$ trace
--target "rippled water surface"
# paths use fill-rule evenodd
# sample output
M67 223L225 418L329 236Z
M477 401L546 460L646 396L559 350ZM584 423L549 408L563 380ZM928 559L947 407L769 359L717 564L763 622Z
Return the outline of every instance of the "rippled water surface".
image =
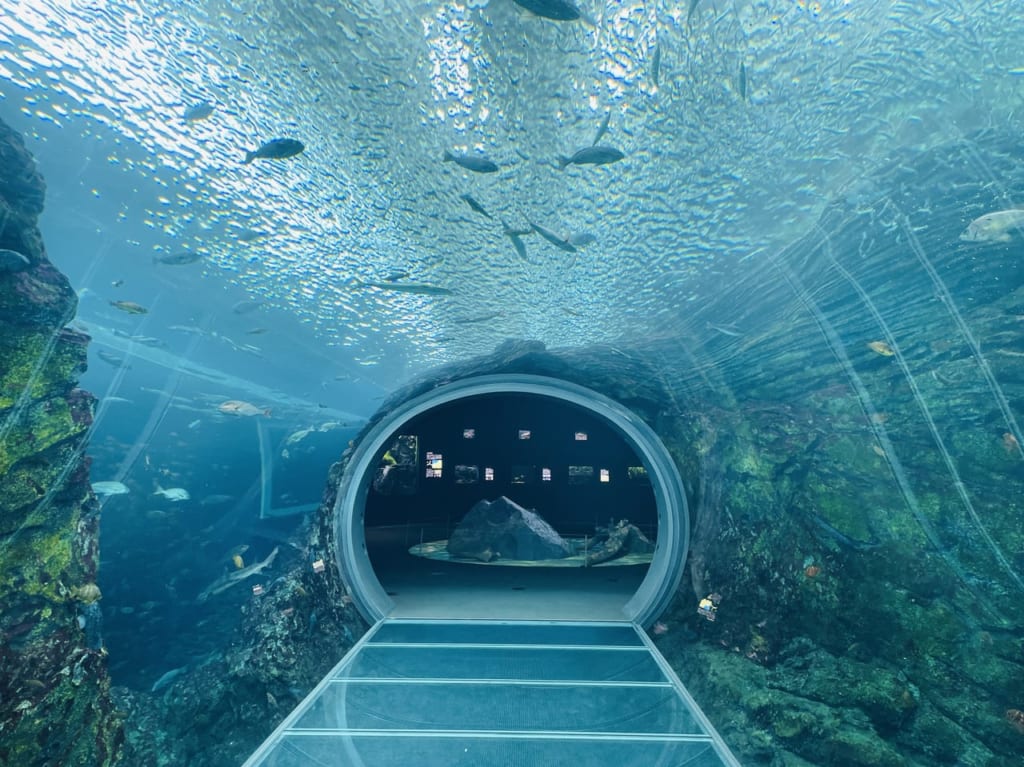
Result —
M806 232L827 200L888 158L987 126L1012 124L1024 79L1020 18L1007 2L667 2L583 3L584 20L558 23L533 16L508 0L481 2L312 3L8 2L0 21L2 110L42 142L32 149L63 172L50 175L51 254L79 283L108 297L110 281L126 274L138 277L122 291L142 303L224 302L257 297L305 324L318 345L344 347L344 354L387 382L439 361L486 350L508 335L572 344L727 324L758 313L749 296L740 296L732 316L707 316L707 301L730 291L731 275L761 269L766 253ZM607 114L605 143L627 154L615 165L559 168L556 160L592 143ZM518 231L535 223L565 237L591 234L594 240L569 254L535 234L523 237L528 259L519 258L501 222ZM244 153L275 137L299 138L307 148L298 158L241 164ZM425 295L361 286L406 272L406 281L450 289L454 295ZM441 160L444 152L487 155L501 168L494 174L473 173ZM203 254L201 265L151 268L150 257L186 251ZM93 240L102 259L89 261L61 241L77 227L79 247ZM183 117L206 103L211 114L199 120ZM470 195L491 217L473 211L462 196ZM57 209L81 198L74 213Z

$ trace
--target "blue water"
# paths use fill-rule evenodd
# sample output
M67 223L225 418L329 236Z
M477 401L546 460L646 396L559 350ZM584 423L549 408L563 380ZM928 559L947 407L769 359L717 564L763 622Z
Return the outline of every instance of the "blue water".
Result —
M90 446L92 480L121 480L131 492L104 500L100 584L114 682L146 690L168 669L203 662L234 624L248 585L199 605L195 595L233 566L232 552L245 545L244 564L260 559L303 524L302 514L269 520L260 510L317 503L328 468L387 394L433 366L489 351L506 338L532 338L553 346L649 347L645 361L669 390L703 380L755 429L762 413L828 413L831 401L852 396L865 417L857 448L877 453L877 471L850 478L873 499L856 530L823 517L822 534L842 547L895 539L939 553L942 577L968 584L979 595L977 621L1002 627L1018 610L1024 566L1019 515L1019 460L1021 396L1012 364L1021 356L1021 227L980 245L959 238L973 219L990 212L1022 207L1021 146L983 136L1024 136L1024 16L1011 0L582 2L583 21L562 23L539 19L507 0L366 3L176 2L70 4L56 0L5 0L0 19L0 118L23 133L48 185L41 224L48 255L80 294L76 326L94 336L81 386L100 398ZM960 141L970 188L915 165L923 153ZM558 159L592 143L607 115L602 143L625 152L619 163L559 168ZM245 153L279 136L303 141L301 155L242 164ZM534 223L577 245L572 253L535 234L523 235L524 260L503 228L528 231ZM268 428L275 489L266 501L257 422ZM442 160L445 152L491 158L499 171L483 175ZM237 417L217 410L226 400L245 400L271 416ZM159 487L187 488L192 500L176 504L152 493ZM154 259L185 252L201 256L194 264L168 265ZM288 437L306 429L301 456L285 455ZM858 221L886 243L849 235ZM137 302L146 314L121 312L113 301ZM205 103L210 114L190 121L185 113ZM989 457L974 460L980 433Z

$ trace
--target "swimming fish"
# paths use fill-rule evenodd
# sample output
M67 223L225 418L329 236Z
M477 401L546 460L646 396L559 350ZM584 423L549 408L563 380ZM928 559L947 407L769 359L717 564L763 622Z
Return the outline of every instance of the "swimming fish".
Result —
M185 109L183 119L187 122L194 122L203 120L209 117L214 113L214 106L205 100Z
M577 249L568 239L563 237L548 229L532 222L529 222L534 232L538 233L546 240L562 250L568 252L575 253Z
M744 62L741 62L740 66L738 83L738 87L741 99L745 101L747 93L747 76Z
M1015 231L1018 235L1024 234L1024 209L1009 209L990 213L981 216L972 221L960 236L960 240L970 242L1010 242Z
M173 502L179 502L189 500L191 497L187 490L183 488L174 488L164 489L158 483L157 489L153 494L162 496L166 499Z
M592 146L596 146L607 131L611 113L611 110L607 110L599 126L598 130L592 143Z
M391 291L425 295L453 295L454 291L448 288L440 286L422 283L384 282L359 282L355 283L357 287L374 287Z
M554 20L567 21L577 20L581 17L580 11L574 3L569 0L513 0L516 4L538 16Z
M510 228L506 222L502 221L503 227L503 234L510 239L517 253L523 260L528 261L527 251L524 243L522 242L521 237L532 233L533 229L527 230L515 230Z
M569 165L583 165L587 164L600 165L613 163L625 158L624 152L612 147L595 145L581 149L570 157L560 157L559 162L560 169L564 169Z
M492 173L499 170L499 166L489 159L483 156L459 155L454 155L450 152L446 150L443 155L443 161L448 162L454 162L461 167L474 172L481 173Z
M304 151L305 145L299 140L287 138L275 138L263 144L254 151L246 151L243 164L248 164L257 159L282 159L292 157Z
M97 356L106 363L119 368L124 362L124 358L104 349L97 349Z
M261 300L244 300L238 302L232 306L233 313L240 314L246 314L253 311L262 306L264 302Z
M97 495L106 497L116 495L127 494L129 490L126 485L118 481L100 481L91 484L93 492Z
M238 570L244 569L245 565L242 556L239 554L235 554L232 556L232 560L235 566Z
M205 588L197 597L197 602L205 602L210 596L220 593L251 576L258 574L271 565L278 554L279 547L275 547L269 556L261 562L257 562L242 569L237 569L222 576Z
M178 253L161 256L155 256L152 262L167 265L184 265L194 263L203 258L203 254L197 252L183 251Z
M491 216L470 194L463 194L459 196L469 205L472 210L481 214L490 220Z
M589 232L581 232L583 231L570 234L567 240L570 244L578 248L588 245L596 241L596 236Z
M651 56L650 77L655 86L659 86L659 80L661 60L661 48L655 43Z
M271 409L265 409L259 408L252 404L244 401L236 400L228 400L219 405L217 409L222 413L243 416L264 416L269 417L271 414Z
M866 344L870 349L883 356L895 356L895 351L884 341L873 341Z
M132 314L140 315L148 313L148 310L144 307L134 302L128 301L109 301L110 305L122 311Z
M30 266L30 261L26 256L16 251L5 249L0 249L0 272L15 272L24 270Z

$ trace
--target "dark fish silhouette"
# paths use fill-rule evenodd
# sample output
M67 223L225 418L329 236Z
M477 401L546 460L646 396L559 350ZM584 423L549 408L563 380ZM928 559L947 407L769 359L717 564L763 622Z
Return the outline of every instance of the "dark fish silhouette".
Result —
M195 252L187 251L183 251L178 253L161 256L157 256L153 258L154 263L169 265L184 265L194 263L203 258L202 254Z
M620 151L612 147L596 145L579 150L571 157L560 158L559 163L562 170L570 164L579 165L589 164L600 165L617 162L626 156Z
M484 156L454 155L450 151L445 151L443 157L444 162L451 161L468 170L479 173L491 173L499 170L499 166Z
M202 101L186 109L183 115L183 119L188 122L194 122L203 120L211 116L214 111L214 107L208 102Z
M521 237L532 233L533 229L527 230L515 230L510 228L506 222L502 221L503 227L503 234L510 239L518 255L524 260L528 261L527 251L524 243L522 242Z
M459 196L469 205L472 210L479 213L489 219L493 217L469 194L463 194Z
M265 143L253 152L246 152L243 164L248 164L257 159L282 159L294 156L304 151L305 145L299 140L287 138L276 138Z
M517 5L539 16L555 20L571 21L581 18L581 13L574 3L567 0L513 0Z

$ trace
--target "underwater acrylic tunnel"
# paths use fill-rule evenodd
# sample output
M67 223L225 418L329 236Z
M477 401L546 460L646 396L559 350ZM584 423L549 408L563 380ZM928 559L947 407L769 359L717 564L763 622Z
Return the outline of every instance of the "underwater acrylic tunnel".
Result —
M372 624L392 613L395 604L372 560L367 539L367 505L381 457L407 425L440 408L485 397L503 396L527 396L561 406L602 424L628 445L642 465L650 483L656 517L656 543L646 574L615 616L595 615L591 619L627 619L642 626L652 623L669 602L679 582L688 546L689 520L680 478L674 463L658 437L640 418L618 403L592 390L548 377L524 375L486 375L442 386L407 402L376 424L355 448L339 490L335 510L338 565L352 591L352 597L364 617ZM536 594L536 617L556 618L565 616L544 612L542 591Z
M740 764L641 626L653 623L675 593L686 557L689 525L680 476L662 442L640 418L616 402L589 389L552 378L517 374L480 376L445 385L407 401L378 422L353 449L334 507L338 560L354 602L372 627L252 755L244 767L287 767L313 763L327 765L400 765L413 758L422 765L538 763L625 764L688 764L698 767ZM575 549L570 566L551 566L559 557L532 562L526 557L494 566L489 548L476 564L451 546L468 519L483 508L486 522L506 534L504 510L525 511L507 498L478 501L453 531L446 521L447 558L431 559L404 584L416 593L402 605L368 539L386 515L371 502L384 487L412 489L447 477L447 493L407 493L394 508L446 507L506 490L528 500L529 474L539 478L533 498L545 498L552 539L565 543L554 529L571 529L573 518L591 520L613 508L634 513L639 525L613 520L605 530L656 531L655 544L636 557L648 567L618 567L606 560L594 566ZM507 458L521 456L601 456L619 468L599 470L590 489L611 491L612 473L621 474L617 503L595 502L569 468L510 467ZM600 600L580 579L551 580L556 574L603 574L598 587L618 583L617 569L644 572L621 602L613 591ZM465 439L460 455L495 459L500 443L519 446L479 473L479 466L451 465L431 448L446 433L452 446ZM500 597L508 582L483 575L514 572L513 581L542 571L515 606ZM426 544L408 546L408 534L396 551L408 563ZM461 586L444 585L445 564L459 569ZM582 585L570 600L583 611L566 617L564 593ZM434 613L410 613L409 601L433 603ZM382 525L423 531L422 517L407 525ZM530 533L548 525L535 515ZM603 443L599 450L580 449L587 442ZM558 470L562 494L550 479ZM507 484L494 480L498 473L509 474ZM651 494L651 510L638 501ZM502 435L488 442L486 432Z

